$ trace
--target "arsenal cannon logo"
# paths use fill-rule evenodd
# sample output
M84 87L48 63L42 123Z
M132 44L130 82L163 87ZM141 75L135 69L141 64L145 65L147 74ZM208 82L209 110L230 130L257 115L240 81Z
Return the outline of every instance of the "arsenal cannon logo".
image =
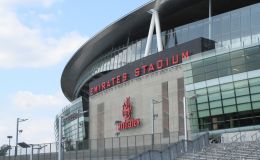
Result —
M122 113L124 120L124 121L117 124L117 128L119 131L131 128L134 128L140 125L141 124L140 119L136 119L132 118L132 113L133 109L130 99L130 97L127 97L123 104L122 109Z

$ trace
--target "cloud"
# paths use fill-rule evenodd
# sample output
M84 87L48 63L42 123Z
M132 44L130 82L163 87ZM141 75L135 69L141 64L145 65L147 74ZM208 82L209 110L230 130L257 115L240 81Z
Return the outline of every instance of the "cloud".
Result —
M39 14L38 16L41 20L45 21L49 21L53 20L55 16L52 14Z
M22 5L27 5L31 4L30 5L34 4L43 5L45 7L49 7L57 0L1 0L0 3L1 6L7 6Z
M16 12L12 11L9 7L5 7L1 6L1 3L8 3L19 4L20 0L14 1L16 0L3 0L3 2L0 2L0 68L18 68L22 67L27 68L32 68L47 67L52 66L59 63L65 58L72 55L88 38L83 36L78 33L79 32L73 31L65 34L61 37L49 37L45 36L44 32L44 28L29 27L22 23L17 16ZM49 5L54 2L52 0L38 0L35 2L35 0L26 0L21 3L38 3ZM50 14L40 15L41 19L50 20L53 16L49 13Z
M12 105L19 109L29 109L48 108L60 108L64 107L69 104L69 101L63 96L61 92L58 92L53 94L47 95L49 94L35 94L29 91L17 91L11 98Z

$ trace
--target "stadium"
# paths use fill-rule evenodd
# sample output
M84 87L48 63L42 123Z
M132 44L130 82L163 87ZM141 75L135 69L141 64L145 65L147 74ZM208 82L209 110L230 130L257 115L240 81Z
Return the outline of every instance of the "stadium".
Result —
M63 109L61 113L57 116L55 129L58 138L58 117L62 114L66 119L62 125L64 138L72 141L93 140L137 136L152 135L151 142L154 145L159 138L160 143L166 142L176 142L181 138L185 139L194 133L201 133L208 130L211 135L220 135L230 141L228 133L235 135L239 132L246 131L250 136L260 129L260 10L259 0L159 0L149 2L116 21L102 30L80 47L66 65L61 77L61 85L64 96L73 103ZM96 147L99 148L106 145L97 141ZM160 137L154 138L157 133Z

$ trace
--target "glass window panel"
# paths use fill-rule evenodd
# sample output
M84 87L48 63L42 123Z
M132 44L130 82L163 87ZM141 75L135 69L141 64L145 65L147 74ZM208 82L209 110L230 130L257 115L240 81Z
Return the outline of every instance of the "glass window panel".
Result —
M223 106L233 105L237 102L235 102L235 98L229 98L231 99L227 99L223 100Z
M157 41L155 33L152 38L151 52L151 54L157 53L158 52L157 47Z
M222 108L214 108L216 109L211 109L211 114L212 116L217 115L223 114L223 112Z
M221 91L231 90L234 89L233 83L225 83L227 84L222 84L221 87Z
M131 46L131 62L135 61L136 59L136 43L133 43Z
M127 63L130 63L131 61L132 53L131 46L128 46L127 49Z
M201 103L209 101L208 100L208 96L207 95L205 96L198 96L197 99L197 103Z
M260 78L253 78L255 79L250 79L249 82L250 86L259 85L260 85Z
M217 17L213 17L212 20L212 36L213 40L217 41L218 43L221 39L221 20L219 16L215 16Z
M209 107L208 103L200 103L202 104L197 104L198 110L204 110L209 109Z
M231 60L231 65L234 66L245 64L245 60L244 57L240 57L242 58L236 58Z
M258 93L260 93L260 86L252 86L254 87L250 87L250 90L251 94Z
M246 64L249 64L253 62L258 61L259 63L260 57L260 53L259 55L260 52L256 53L258 54L253 54L247 55L245 56L246 62Z
M204 67L199 67L201 68L193 68L192 71L193 75L203 74L204 72Z
M248 80L242 80L244 81L240 81L234 82L235 88L249 87L248 86Z
M229 53L225 54L217 55L217 61L219 62L230 61L230 54Z
M196 24L197 23L191 23L193 24L189 24L189 40L191 40L196 38L198 37L197 33L198 35L198 30L197 32L198 28Z
M207 94L207 89L205 88L201 89L196 90L196 95L200 96L203 95Z
M236 89L236 90L235 93L236 91L236 96L248 95L249 93L249 88L239 88L241 89Z
M242 40L244 43L245 44L249 44L251 40L250 35L251 37L251 29L250 14L250 7L244 7L246 8L242 8L241 11L241 34Z
M199 117L201 118L202 117L206 117L210 116L209 110L205 110L203 111L199 111Z
M210 65L216 63L217 62L217 58L215 56L213 57L209 57L211 58L204 59L204 65L207 66L205 65Z
M192 76L192 70L187 70L189 71L185 71L184 74L185 77L189 77Z
M192 62L192 68L197 68L205 66L204 65L202 60L200 61Z
M221 99L221 97L220 93L215 93L213 94L209 94L209 101L212 101Z
M205 75L203 74L199 75L197 75L193 77L193 79L194 83L203 81L207 80L205 79Z
M255 55L260 53L260 49L259 46L255 46L257 47L246 48L245 51L245 55L248 56L255 54L253 55Z
M189 77L184 79L185 84L192 84L193 82L193 77Z
M140 59L141 57L141 48L142 42L140 41L138 41L136 45L136 60Z
M218 69L218 73L219 77L222 77L227 76L232 74L231 68L227 68L219 70Z
M244 65L238 65L240 66L236 66L232 67L232 73L234 74L241 73L246 71L246 66Z
M243 97L238 97L236 98L237 102L237 104L250 102L250 96L241 96Z
M122 60L123 56L123 54L122 56L123 52L121 50L118 56L118 68L120 68L123 64Z
M181 30L182 37L182 41L185 42L189 41L188 37L189 39L189 32L188 27L183 27Z
M118 68L118 56L117 54L114 58L114 69Z
M251 62L247 64L247 70L250 71L260 69L260 65L259 61L253 61L255 62Z
M230 55L232 60L238 58L244 58L244 50L239 50L237 51L231 52Z
M251 110L251 103L247 103L245 104L239 104L237 105L238 111L242 111Z
M141 57L144 57L146 44L147 38L143 38L145 39L142 39L142 46L141 53Z
M216 71L212 71L214 72L210 72L206 73L206 80L213 79L218 77L218 72Z
M127 63L127 49L124 49L123 52L123 57L122 61L123 65L126 65Z
M215 93L220 91L220 89L218 85L216 86L208 87L208 93Z
M252 103L253 109L260 109L260 102L254 102Z
M230 113L237 112L236 106L234 105L230 106L228 106L224 107L224 113Z
M224 62L219 62L218 65L218 69L226 68L230 68L231 66L231 62L229 61L222 61Z
M203 68L205 68L205 72L210 72L216 70L217 70L217 64L210 64L212 65L208 65Z
M223 106L222 105L221 101L212 101L214 102L210 102L210 108L215 108Z
M230 14L229 13L225 13L224 15L223 13L222 20L222 26L221 24L222 28L221 26L222 32L222 34L230 34Z
M252 102L253 101L260 101L260 94L253 94L255 95L251 95Z
M253 22L251 22L253 26L260 26L259 18L260 16L260 4L258 3L251 6L251 21Z

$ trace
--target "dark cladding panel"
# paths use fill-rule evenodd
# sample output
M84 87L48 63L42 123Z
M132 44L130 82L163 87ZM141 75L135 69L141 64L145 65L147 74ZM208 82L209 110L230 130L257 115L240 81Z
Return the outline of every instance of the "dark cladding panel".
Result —
M152 72L175 65L182 63L182 59L185 58L186 53L188 52L189 56L192 55L206 51L215 48L215 43L214 41L203 38L198 38L182 44L181 44L171 48L165 50L156 54L153 54L129 64L126 65L118 69L112 71L106 74L101 77L94 80L89 83L90 95L93 95L104 90L126 81L139 77L139 76L136 76L136 69L140 69L140 76L151 73ZM154 70L150 72L147 71L152 64L154 66ZM159 60L163 66L159 69L158 68L158 64ZM117 78L119 79L120 83L117 83ZM102 84L107 87L103 88ZM112 82L116 82L116 84L112 84ZM143 69L144 66L146 66L146 69ZM97 88L99 90L96 92ZM106 83L109 82L109 85ZM91 91L95 91L94 93ZM125 77L125 81L124 80Z
M97 117L96 115L97 119L97 137L98 139L103 138L104 138L104 103L101 103L97 105Z
M184 118L183 113L184 115L183 105L184 89L184 78L180 78L177 80L178 92L178 109L179 129L180 134L183 134L184 132Z
M169 103L168 88L168 82L163 82L162 85L162 109L163 119L162 123L163 127L163 137L169 137L170 132L169 129Z

